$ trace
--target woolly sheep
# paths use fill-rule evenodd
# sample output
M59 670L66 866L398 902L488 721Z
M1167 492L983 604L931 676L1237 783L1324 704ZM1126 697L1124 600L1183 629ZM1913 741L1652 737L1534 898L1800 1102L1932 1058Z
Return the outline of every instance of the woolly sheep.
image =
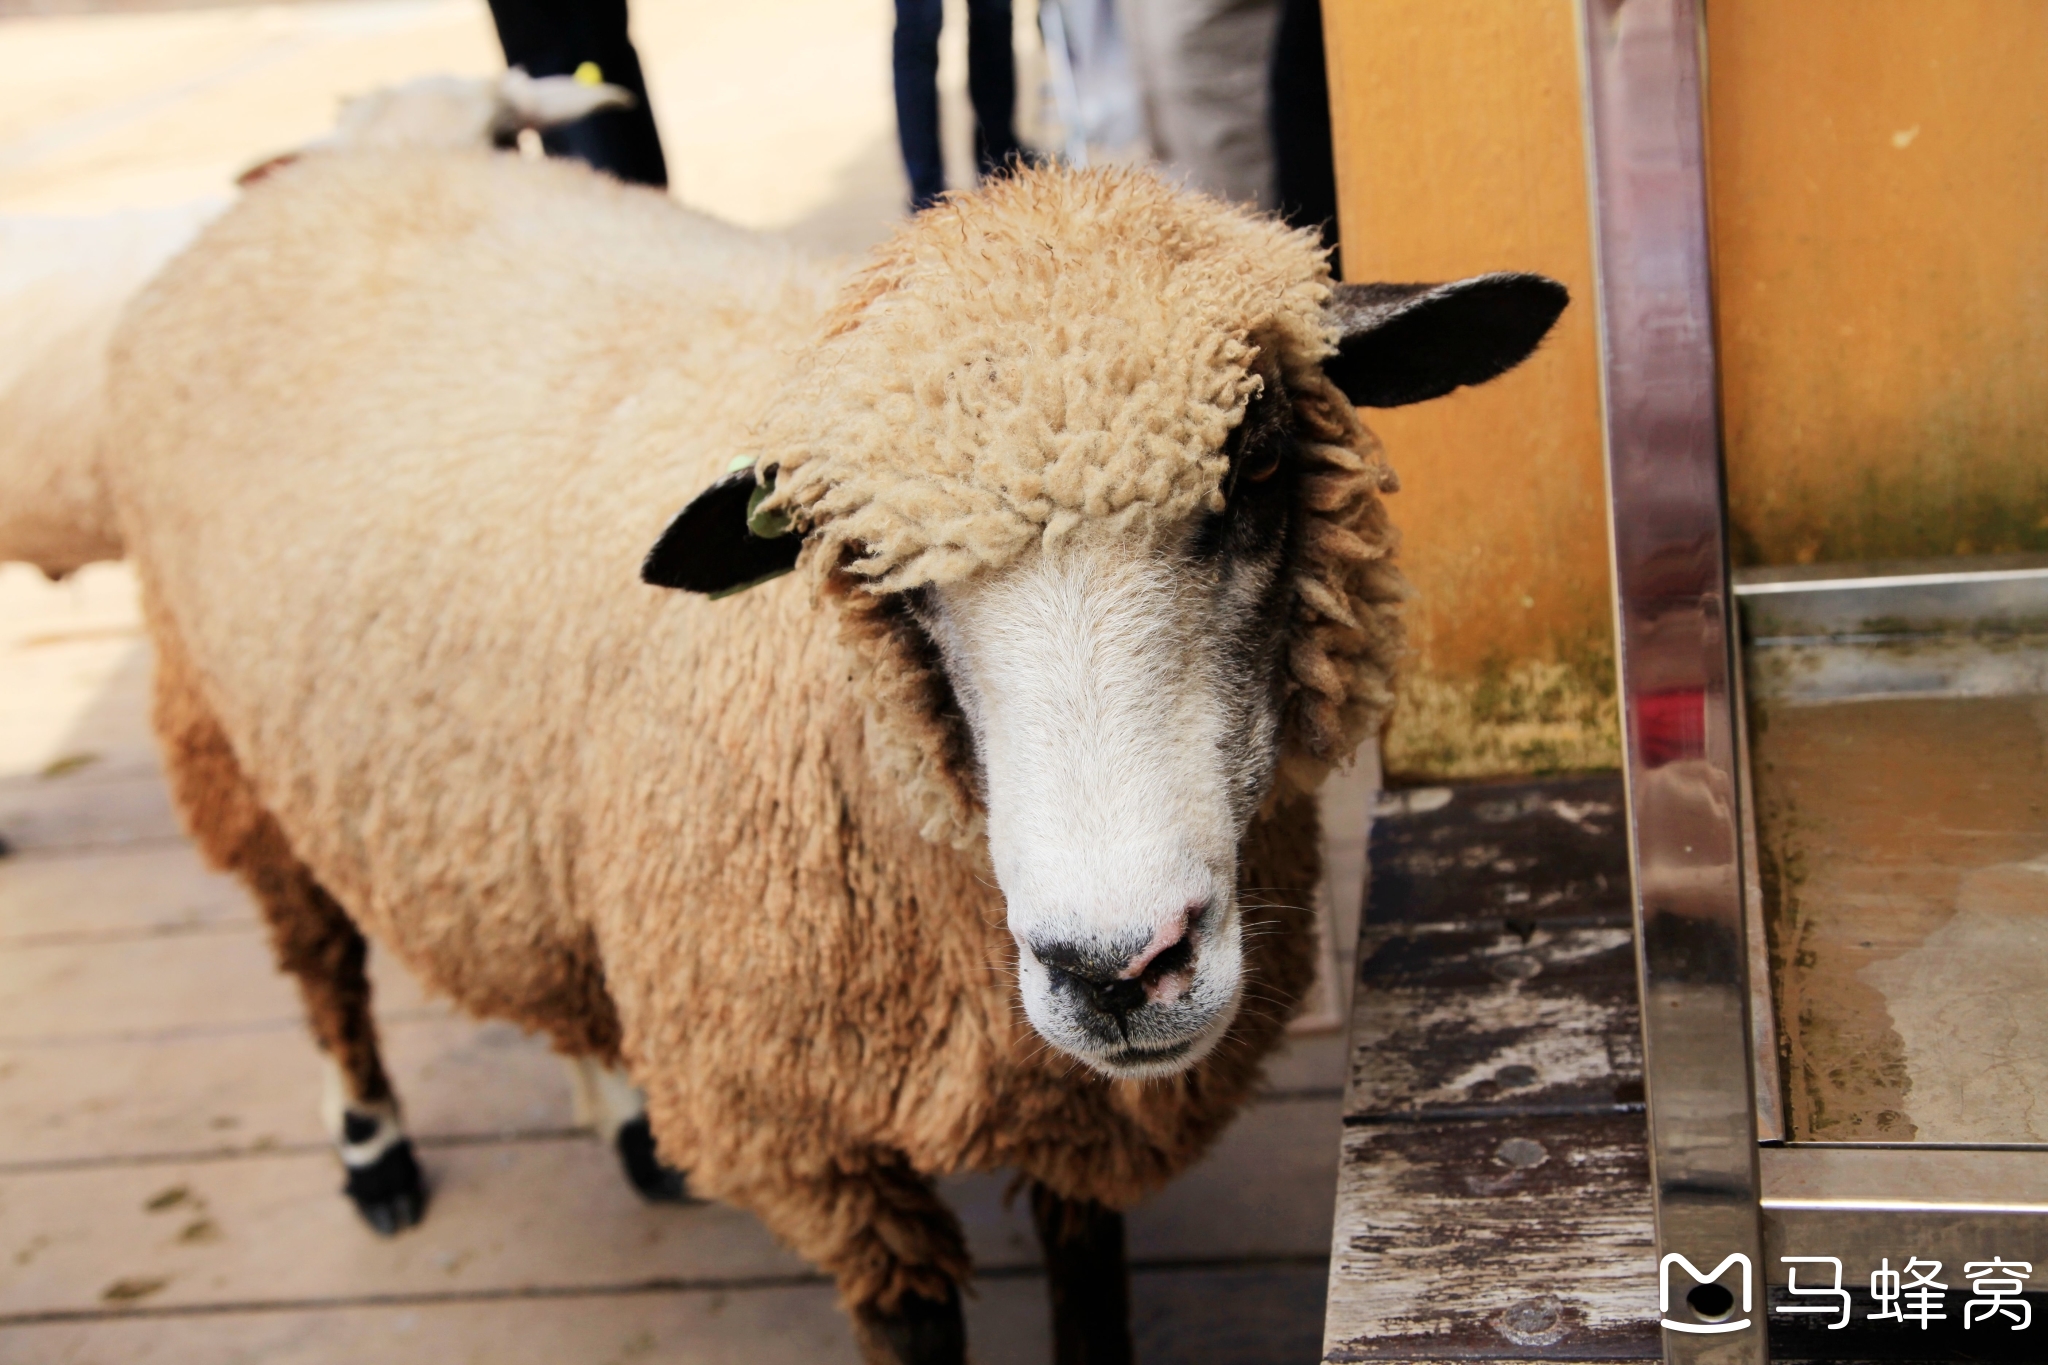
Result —
M0 560L25 560L57 579L90 562L120 558L122 551L99 478L97 446L105 416L104 377L106 346L124 307L142 285L233 201L221 194L159 209L78 217L0 216L0 492ZM482 150L515 137L522 128L547 128L633 99L624 88L565 76L534 78L516 67L488 80L434 75L345 100L334 130L303 150L421 147ZM252 167L244 178L257 178L302 154L294 151Z
M417 1216L421 1195L369 1018L364 935L474 1014L514 1020L643 1098L661 1157L699 1193L741 1205L835 1279L868 1361L962 1361L966 1247L933 1175L1006 1166L1024 1173L1046 1249L1061 1360L1128 1359L1118 1211L1189 1165L1238 1109L1311 976L1316 784L1383 716L1400 641L1389 469L1348 399L1388 406L1493 377L1534 349L1565 297L1538 276L1489 276L1457 285L1333 287L1309 237L1127 170L1025 171L914 218L854 276L564 163L396 153L307 158L254 188L140 296L115 344L107 480L159 660L155 717L179 806L200 847L254 890L342 1089L331 1121L360 1204L391 1227ZM640 584L650 581L723 590L792 562L799 572L720 602ZM675 505L711 485L665 536Z

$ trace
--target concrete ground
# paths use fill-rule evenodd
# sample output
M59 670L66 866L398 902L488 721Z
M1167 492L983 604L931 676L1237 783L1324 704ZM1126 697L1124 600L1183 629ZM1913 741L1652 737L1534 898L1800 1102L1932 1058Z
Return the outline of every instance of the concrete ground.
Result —
M462 1020L391 971L378 976L389 1054L435 1193L425 1225L388 1242L366 1232L337 1193L341 1176L317 1129L315 1064L291 988L270 969L260 929L236 886L202 870L171 816L145 722L148 663L127 571L102 565L54 587L16 565L0 570L0 832L14 848L0 863L0 1360L12 1362L377 1362L852 1361L852 1347L829 1290L747 1216L719 1206L651 1210L636 1202L597 1143L571 1126L567 1083L545 1049L508 1027ZM339 95L421 73L488 73L498 59L481 2L390 0L178 11L146 10L0 21L0 214L96 214L221 195L242 166L321 132ZM824 251L857 250L886 233L903 199L888 96L887 0L634 0L636 30L680 198ZM1130 1218L1140 1359L1254 1365L1317 1358L1340 1125L1341 1039L1300 1037L1212 1159ZM984 1274L969 1313L978 1360L1047 1360L1046 1311L1028 1224L993 1176L949 1182ZM961 53L953 42L944 73L957 111Z

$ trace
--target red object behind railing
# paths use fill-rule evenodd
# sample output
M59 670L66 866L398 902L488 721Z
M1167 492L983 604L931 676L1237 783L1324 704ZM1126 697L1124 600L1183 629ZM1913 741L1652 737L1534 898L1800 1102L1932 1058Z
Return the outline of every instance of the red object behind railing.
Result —
M1705 716L1706 694L1702 688L1677 688L1638 694L1634 711L1637 750L1643 767L1656 768L1684 759L1704 757L1705 752Z

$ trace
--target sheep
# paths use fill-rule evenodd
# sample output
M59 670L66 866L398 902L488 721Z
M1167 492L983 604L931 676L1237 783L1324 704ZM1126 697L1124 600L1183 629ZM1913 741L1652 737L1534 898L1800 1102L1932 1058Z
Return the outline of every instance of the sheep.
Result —
M122 551L98 474L97 446L106 407L103 391L106 346L124 306L150 277L232 202L228 195L212 195L163 208L72 218L0 217L0 491L0 560L26 560L56 580L91 562L121 558ZM516 67L487 80L434 75L345 100L332 131L303 148L258 162L241 177L248 184L308 151L403 147L484 150L515 138L520 130L548 128L633 99L622 87L565 76L534 78Z
M424 1198L378 1053L362 960L369 939L472 1014L511 1020L636 1091L662 1160L697 1194L743 1206L835 1281L866 1361L960 1362L968 1251L933 1177L1009 1166L1029 1180L1063 1360L1128 1359L1120 1212L1196 1159L1244 1101L1311 976L1316 785L1384 715L1401 642L1390 469L1354 407L1415 402L1506 372L1535 348L1566 300L1541 276L1494 275L1448 285L1333 286L1313 238L1129 170L1024 170L918 215L854 274L567 164L408 152L311 157L268 176L141 294L114 344L106 478L158 658L154 717L179 809L201 850L251 887L339 1088L332 1128L365 1215L401 1226Z

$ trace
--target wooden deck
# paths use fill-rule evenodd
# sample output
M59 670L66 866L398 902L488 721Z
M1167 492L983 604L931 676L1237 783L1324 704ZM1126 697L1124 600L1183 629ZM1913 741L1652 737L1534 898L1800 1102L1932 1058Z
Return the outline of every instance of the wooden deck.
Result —
M1620 1361L1660 1359L1637 998L1621 783L1618 775L1387 792L1370 838L1371 876L1360 945L1325 1346L1330 1361Z

